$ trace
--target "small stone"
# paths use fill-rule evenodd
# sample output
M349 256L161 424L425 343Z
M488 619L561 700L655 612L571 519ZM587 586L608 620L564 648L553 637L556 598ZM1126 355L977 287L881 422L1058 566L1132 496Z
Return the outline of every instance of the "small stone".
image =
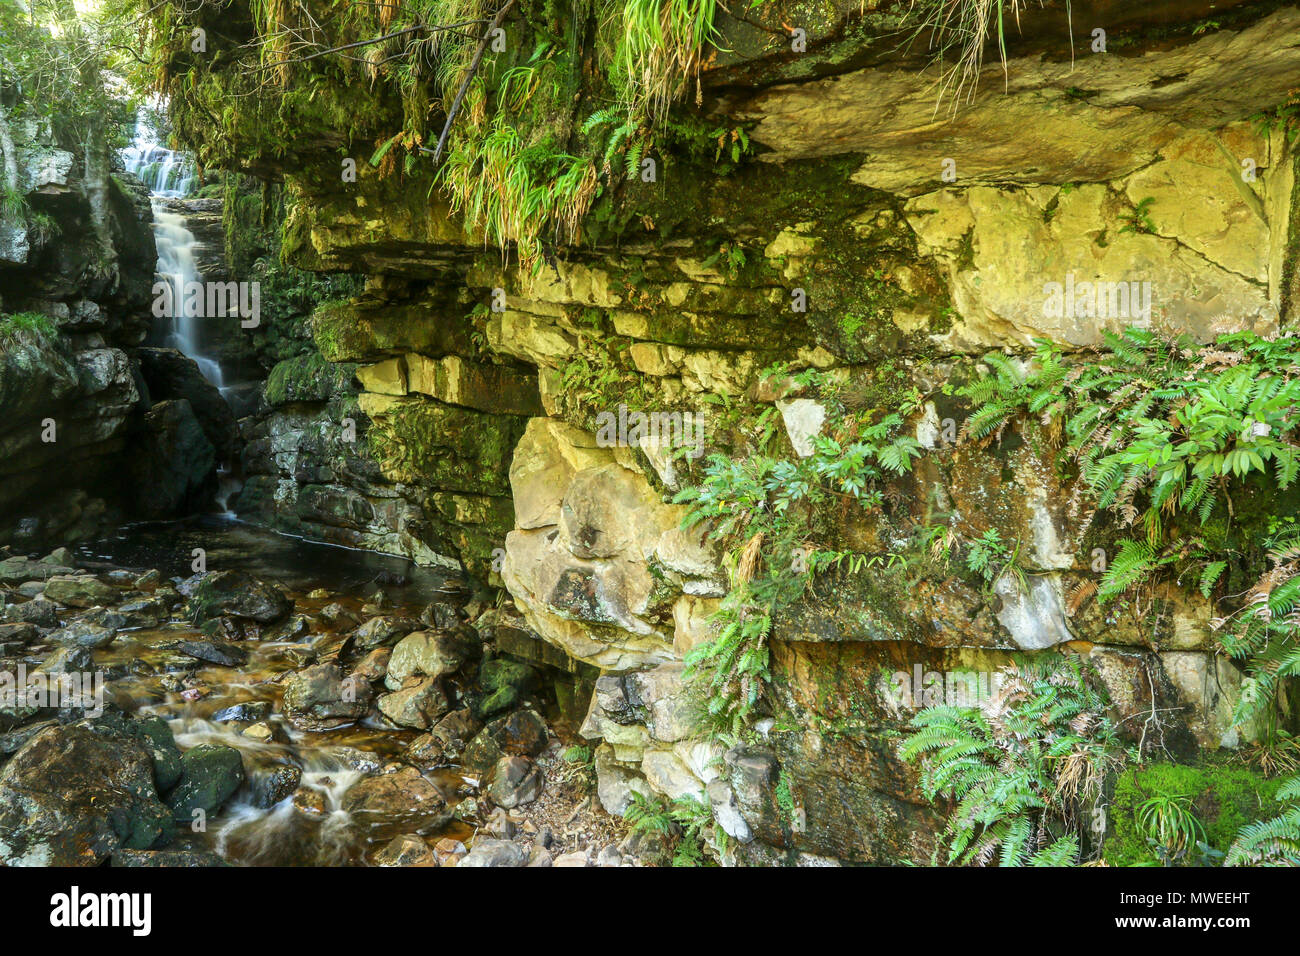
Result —
M422 838L417 834L404 834L396 837L375 854L371 861L377 866L398 866L402 867L415 866L437 866L439 861Z

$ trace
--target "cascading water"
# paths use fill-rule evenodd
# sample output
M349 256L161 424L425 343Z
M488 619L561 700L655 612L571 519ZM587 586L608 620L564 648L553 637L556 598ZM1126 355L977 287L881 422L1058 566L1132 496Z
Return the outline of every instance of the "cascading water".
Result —
M194 178L194 168L188 157L160 146L154 139L151 130L143 121L137 121L134 144L123 151L123 161L129 171L138 175L151 191L155 237L158 255L157 275L172 287L173 308L166 342L195 361L204 377L219 388L224 387L219 363L201 353L199 320L186 293L191 283L203 282L195 260L196 237L186 226L183 215L166 207L165 200L182 198L188 195Z

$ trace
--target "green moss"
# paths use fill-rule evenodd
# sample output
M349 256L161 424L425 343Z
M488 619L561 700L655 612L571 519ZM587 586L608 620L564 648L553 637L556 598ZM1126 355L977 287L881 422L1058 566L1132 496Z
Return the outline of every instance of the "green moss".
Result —
M1158 763L1132 767L1120 774L1108 812L1109 830L1103 851L1106 862L1113 866L1156 864L1158 859L1139 830L1136 820L1139 805L1155 795L1184 795L1192 798L1193 811L1204 827L1209 847L1225 853L1240 828L1246 824L1271 815L1275 809L1274 797L1278 784L1239 764L1214 764L1190 765Z
M275 406L296 402L324 402L346 387L352 380L356 366L349 364L333 364L319 353L308 353L278 363L271 371L265 387L265 396L268 403Z

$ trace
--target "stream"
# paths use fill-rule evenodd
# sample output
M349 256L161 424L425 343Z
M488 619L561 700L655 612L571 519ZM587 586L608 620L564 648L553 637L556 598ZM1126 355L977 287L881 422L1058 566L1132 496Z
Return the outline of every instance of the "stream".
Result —
M387 599L384 614L417 617L427 605L457 592L444 572L414 566L404 559L313 543L264 531L214 515L179 523L126 526L108 538L80 547L76 563L90 570L160 570L164 577L188 575L192 549L203 548L210 567L248 572L260 579L279 582L295 600L291 626L304 620L308 633L242 643L249 653L248 663L235 667L200 665L171 648L177 640L203 637L203 631L176 622L122 631L111 646L96 653L96 665L108 673L110 700L129 713L166 719L182 751L203 744L231 746L241 753L247 780L193 841L231 861L255 865L342 865L363 863L376 845L408 832L468 839L472 829L458 821L431 829L416 809L367 815L361 821L343 808L343 797L352 785L397 758L418 732L385 727L371 718L339 730L312 732L296 729L283 715L281 677L310 660L336 656L380 579ZM456 769L425 772L448 798L462 793L465 781ZM254 722L213 718L240 705L261 719Z

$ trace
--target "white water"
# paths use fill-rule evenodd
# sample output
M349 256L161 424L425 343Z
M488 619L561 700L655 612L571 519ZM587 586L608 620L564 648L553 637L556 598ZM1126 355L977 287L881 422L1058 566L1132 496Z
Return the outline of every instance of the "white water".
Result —
M146 124L138 120L134 144L122 151L125 167L140 177L151 190L154 223L153 228L158 253L157 276L171 286L174 306L166 343L194 360L205 378L219 388L223 387L222 374L218 362L202 354L199 347L200 317L196 316L185 292L189 284L203 282L195 260L196 238L186 226L183 216L167 208L161 201L188 196L194 177L193 166L188 157L158 145Z

